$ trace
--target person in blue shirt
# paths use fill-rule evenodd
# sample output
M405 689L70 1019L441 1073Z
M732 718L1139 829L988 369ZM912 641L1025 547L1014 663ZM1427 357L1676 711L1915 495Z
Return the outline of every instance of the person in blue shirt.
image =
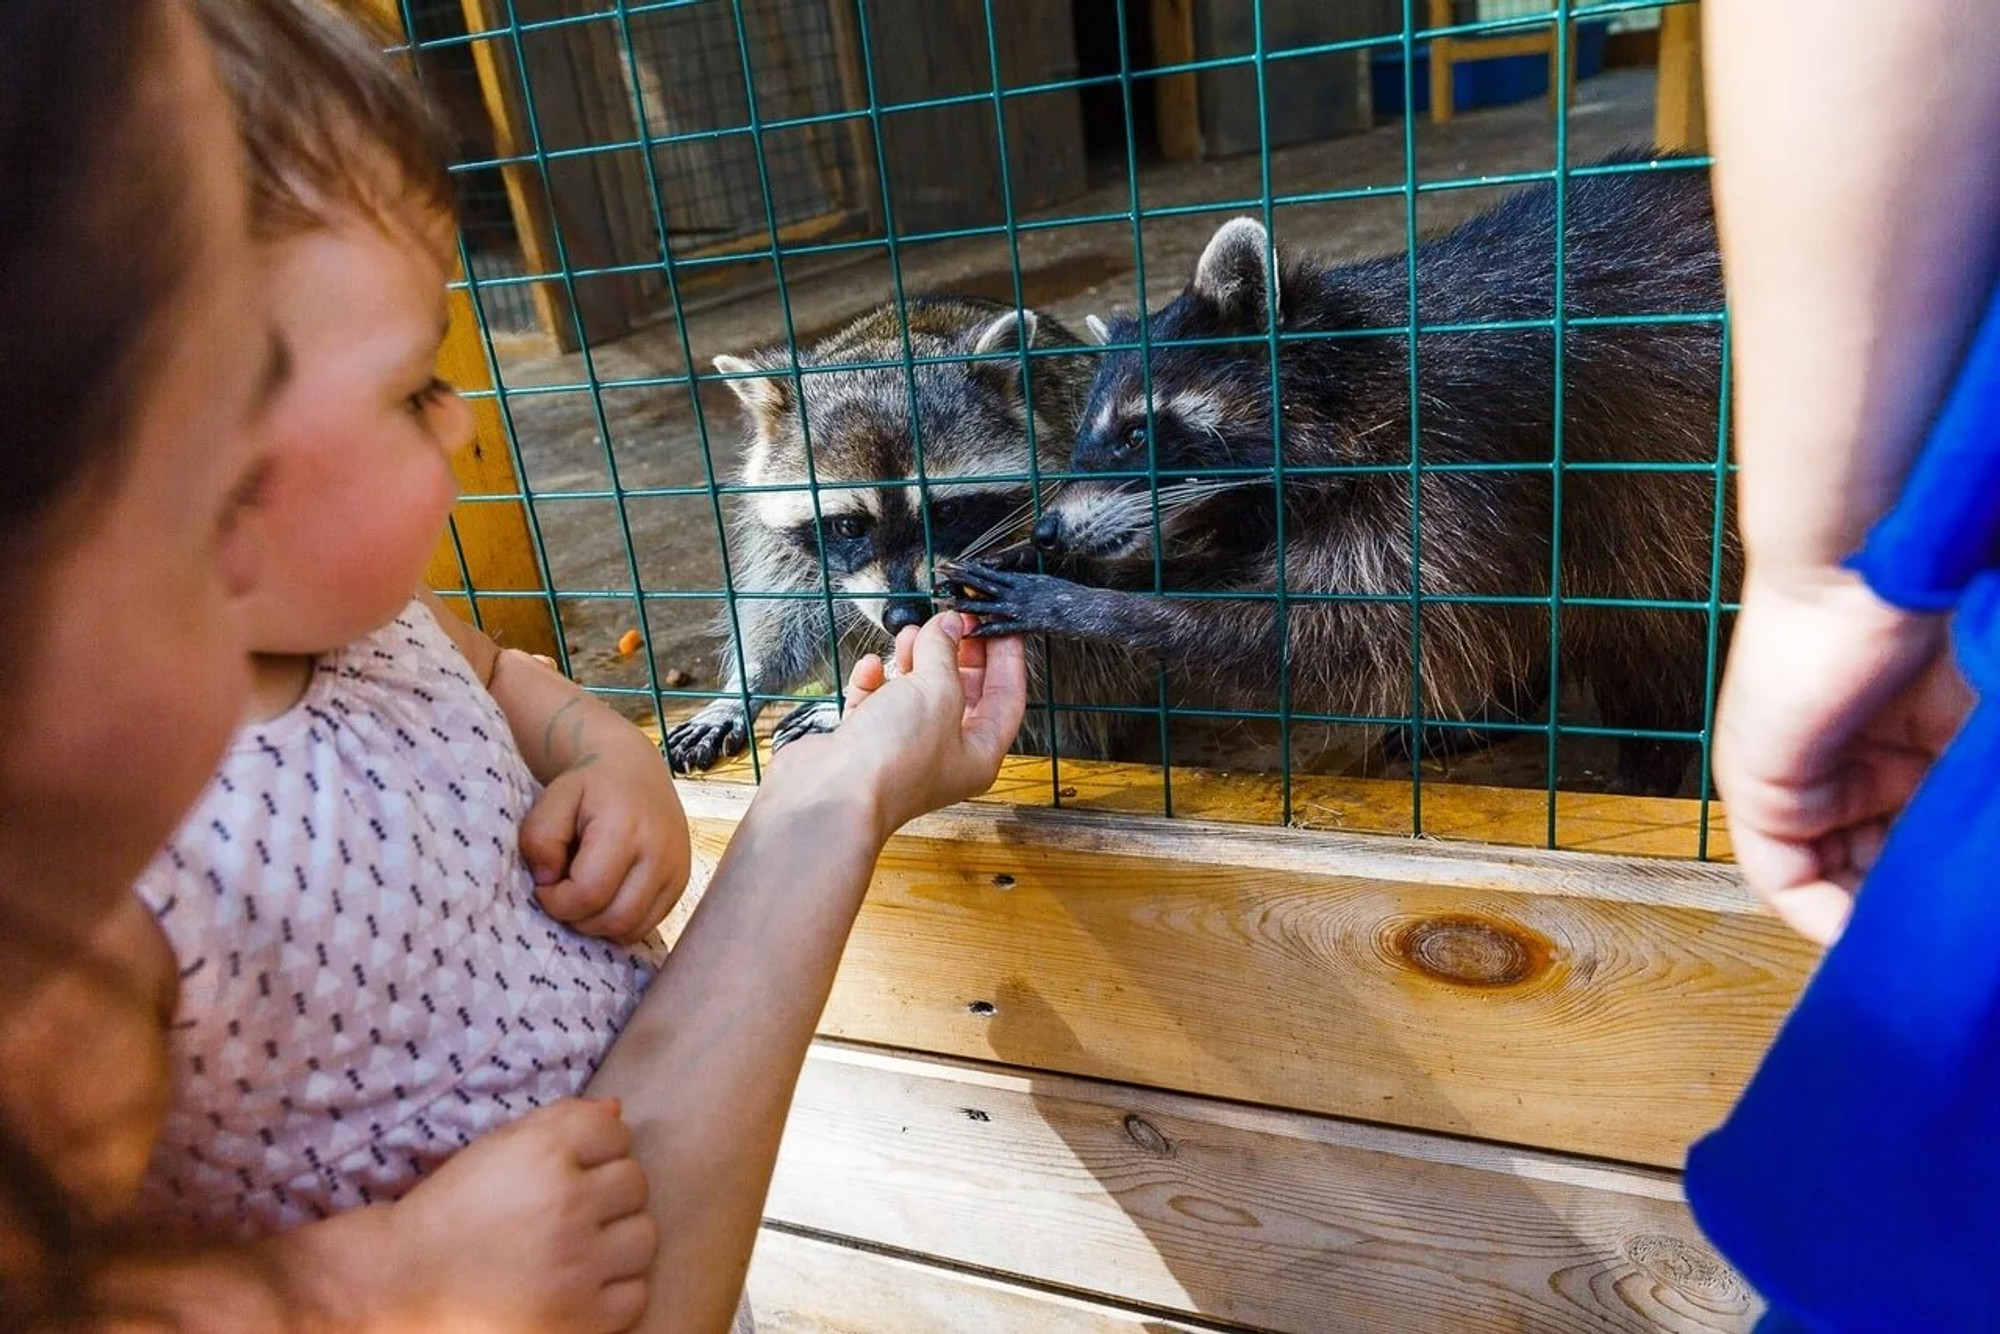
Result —
M1743 597L1716 723L1715 772L1743 876L1791 926L1830 948L1729 1119L1690 1151L1686 1186L1698 1221L1768 1303L1768 1330L1915 1332L2000 1329L2000 695L2000 69L2000 10L1978 0L1728 0L1706 6L1706 58L1717 208L1731 312L1739 513L1748 558Z

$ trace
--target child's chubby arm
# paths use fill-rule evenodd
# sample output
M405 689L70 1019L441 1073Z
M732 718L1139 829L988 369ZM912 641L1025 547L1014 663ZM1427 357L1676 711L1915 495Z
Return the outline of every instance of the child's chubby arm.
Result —
M629 943L649 935L666 918L687 884L691 848L686 820L662 754L636 727L586 691L526 653L501 649L427 590L420 594L500 705L531 771L546 787L521 824L521 848L537 880L539 901L551 916L584 933Z
M658 1232L647 1212L647 1177L630 1154L631 1136L614 1102L571 1099L545 1107L474 1142L400 1201L351 1211L254 1245L201 1254L130 1254L105 1269L93 1292L105 1330L130 1331L197 1327L225 1334L282 1329L307 1334L401 1334L458 1329L490 1334L613 1334L633 1328L645 1313Z

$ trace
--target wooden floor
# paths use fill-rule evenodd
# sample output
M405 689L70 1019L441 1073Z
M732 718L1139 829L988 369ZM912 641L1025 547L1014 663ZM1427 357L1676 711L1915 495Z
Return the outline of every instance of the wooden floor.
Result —
M1694 804L1591 796L1558 804L1558 833L1569 849L1549 851L1543 794L1426 789L1426 839L1351 833L1408 819L1408 787L1331 779L1312 791L1337 828L1275 828L1268 781L1175 773L1176 807L1236 821L1128 815L1160 777L1133 767L1062 765L1063 810L1022 803L1051 798L1046 761L1012 760L995 798L923 819L890 845L855 930L790 1122L750 1288L762 1327L784 1331L1381 1330L1749 1330L1756 1303L1692 1227L1674 1175L1689 1140L1719 1119L1807 973L1813 955L1755 903L1727 866L1666 858L1689 838ZM718 857L754 789L740 780L682 786L702 861ZM1451 840L1512 841L1511 851Z

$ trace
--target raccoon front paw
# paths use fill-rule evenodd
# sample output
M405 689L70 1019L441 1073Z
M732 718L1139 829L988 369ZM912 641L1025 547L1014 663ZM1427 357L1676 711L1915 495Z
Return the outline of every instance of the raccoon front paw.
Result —
M690 774L710 769L721 759L741 753L749 737L749 721L739 702L715 701L667 733L665 749L672 772Z
M1074 629L1076 607L1071 606L1079 587L1057 577L1033 573L1004 571L979 562L957 563L941 562L938 568L941 578L933 596L948 608L980 618L971 633L979 639L1014 635L1061 634Z
M772 747L773 753L790 743L803 737L833 732L839 724L841 717L838 705L829 700L809 702L801 705L785 716L777 725L772 735Z

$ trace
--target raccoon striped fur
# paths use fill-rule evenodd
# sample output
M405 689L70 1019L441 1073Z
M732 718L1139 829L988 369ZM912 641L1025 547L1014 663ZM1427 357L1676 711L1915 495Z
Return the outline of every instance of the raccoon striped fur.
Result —
M1150 342L1237 337L1231 345L1157 348L1151 355L1149 406L1139 351L1107 352L1091 387L1070 466L1074 473L1124 472L1125 479L1071 481L1053 498L1033 538L1056 568L1073 561L1076 581L975 563L945 569L985 634L1041 634L1146 648L1159 657L1183 705L1274 710L1288 670L1291 710L1352 719L1523 720L1550 706L1551 597L1560 594L1555 640L1563 680L1587 685L1608 727L1695 732L1704 723L1710 594L1734 599L1742 561L1732 525L1717 520L1720 329L1710 322L1566 325L1562 337L1561 470L1556 463L1555 216L1553 185L1523 190L1415 251L1419 326L1415 385L1407 333L1354 334L1408 325L1410 264L1403 254L1336 265L1272 248L1261 223L1239 217L1215 233L1184 292L1146 320ZM1575 176L1566 186L1565 314L1571 319L1718 311L1723 297L1706 173L1679 169ZM1618 786L1663 793L1681 785L1688 748L1633 737L1620 741ZM1282 454L1275 450L1268 320L1275 301L1279 346ZM1137 320L1090 324L1099 341L1138 343ZM1605 606L1605 598L1685 603L1681 610ZM1156 516L1166 596L1152 596ZM1275 596L1281 567L1287 594L1282 641ZM1282 530L1273 469L1284 468ZM1552 549L1560 478L1560 561Z
M905 363L905 322L888 303L798 353L799 377L785 348L715 359L744 410L747 427L739 479L756 490L730 524L730 562L737 601L720 672L726 694L668 733L669 761L681 772L704 770L747 745L762 694L786 693L830 670L829 647L837 633L842 664L890 647L897 632L932 615L930 552L947 557L1008 545L1024 534L1034 515L1029 438L1030 403L1038 468L1063 467L1092 370L1088 356L1031 356L1024 381L1021 350L1084 346L1052 318L981 300L931 296L907 302L908 367ZM1101 648L1065 644L1050 663L1030 653L1036 688L1052 680L1063 702L1127 702L1138 688L1123 656ZM1114 724L1105 714L1057 711L1051 736L1046 710L1032 709L1021 748L1085 757L1106 754ZM778 726L776 744L833 725L838 709L831 701L800 706Z

